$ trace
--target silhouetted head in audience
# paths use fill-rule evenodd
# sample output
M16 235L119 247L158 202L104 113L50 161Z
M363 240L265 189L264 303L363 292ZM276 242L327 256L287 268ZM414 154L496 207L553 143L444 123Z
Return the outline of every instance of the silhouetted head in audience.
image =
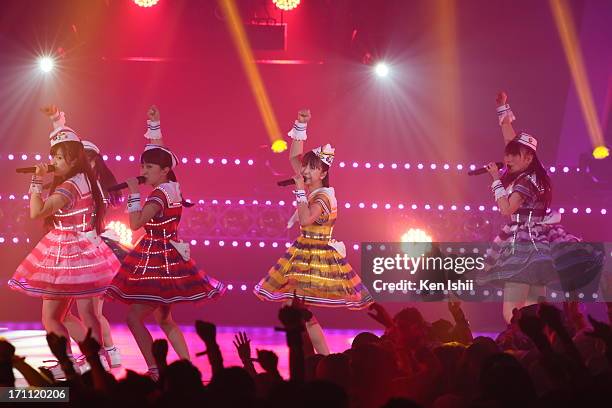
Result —
M503 401L505 403L511 403L515 406L527 406L535 400L536 396L536 391L527 371L516 358L506 353L499 353L490 356L484 361L480 377L480 385L482 396L487 400Z
M349 401L347 393L342 387L331 382L323 381L311 381L304 385L301 395L301 406L305 408L349 408Z
M222 370L213 377L208 387L212 400L216 404L221 404L225 406L233 407L250 406L254 403L256 394L255 383L253 379L246 370L240 367L230 367Z
M427 342L429 334L429 327L423 318L419 310L413 307L407 307L398 312L394 317L394 328L397 332L394 336L399 343L400 346L405 347L415 348L423 345Z
M168 365L160 381L163 390L174 393L187 393L199 390L202 386L202 382L201 373L198 368L193 365L189 360L178 360Z
M351 373L350 368L350 361L348 356L344 354L331 354L324 357L319 363L317 367L315 376L317 380L327 381L340 386L346 391L348 391L350 384Z
M451 331L453 330L454 326L451 322L445 319L438 319L431 324L431 335L433 339L442 343L446 343L452 341L453 341L452 335Z
M378 336L373 333L369 332L360 332L353 340L351 346L351 348L359 347L360 345L371 344L379 344L381 339Z

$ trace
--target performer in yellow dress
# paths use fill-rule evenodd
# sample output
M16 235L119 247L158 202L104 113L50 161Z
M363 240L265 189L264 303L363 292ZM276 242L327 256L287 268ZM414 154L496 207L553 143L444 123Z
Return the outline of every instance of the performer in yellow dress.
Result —
M303 155L303 144L307 137L306 132L307 124L311 116L309 110L303 110L298 113L298 118L288 135L293 139L290 152L290 162L296 174L294 178L296 186L295 194L297 205L296 212L288 223L289 228L296 222L300 223L301 234L286 252L269 271L267 276L256 285L254 292L260 299L272 301L290 301L295 293L309 305L361 309L369 306L374 300L346 259L346 251L343 243L332 239L332 231L337 218L337 203L334 189L329 184L329 169L334 159L334 149L328 144L312 150ZM321 327L313 316L307 324L308 332L316 351L321 354L328 354L329 350L325 341Z

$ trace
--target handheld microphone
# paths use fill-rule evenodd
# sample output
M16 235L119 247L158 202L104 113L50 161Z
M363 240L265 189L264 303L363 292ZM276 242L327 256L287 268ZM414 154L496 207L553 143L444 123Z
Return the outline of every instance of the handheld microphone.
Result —
M25 174L30 173L35 173L36 171L36 167L23 167L21 168L17 168L15 172ZM53 172L55 171L55 167L52 165L48 165L48 170L49 172Z
M485 166L481 168L469 171L467 174L470 176L478 175L487 173L488 171ZM494 164L496 164L498 168L502 168L505 165L501 162L497 162Z
M106 190L109 192L120 190L127 188L128 186L127 182L124 182L110 187ZM137 176L138 184L142 184L145 182L146 178L143 176Z
M283 180L277 182L277 185L283 187L293 185L295 184L295 180L292 178ZM305 178L304 179L305 181Z

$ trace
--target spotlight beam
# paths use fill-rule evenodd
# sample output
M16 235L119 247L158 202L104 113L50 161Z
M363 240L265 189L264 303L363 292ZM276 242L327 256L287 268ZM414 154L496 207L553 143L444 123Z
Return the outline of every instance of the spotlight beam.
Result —
M228 28L235 46L238 52L241 62L259 110L274 151L279 152L286 150L287 146L286 142L282 139L280 130L275 115L260 74L256 65L252 50L249 43L247 36L234 0L218 0L226 19L228 23Z
M587 75L580 45L577 37L572 15L566 0L549 0L549 4L558 30L572 78L578 95L581 108L583 115L592 144L595 148L605 145L603 134L597 115L589 82Z

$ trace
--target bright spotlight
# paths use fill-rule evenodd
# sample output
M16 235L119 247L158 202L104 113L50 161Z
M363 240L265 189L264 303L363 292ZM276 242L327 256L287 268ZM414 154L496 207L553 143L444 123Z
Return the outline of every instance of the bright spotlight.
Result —
M286 150L287 150L287 142L282 139L278 139L273 142L271 148L274 153L280 153Z
M375 73L380 77L386 77L389 73L389 68L386 64L382 63L378 63L375 67Z
M593 157L596 159L603 159L608 157L609 155L609 149L605 146L597 146L593 151Z
M54 62L53 58L46 56L44 57L39 57L38 62L39 68L44 72L46 73L51 72L54 66Z
M277 8L278 8L284 11L287 11L295 9L300 3L300 0L273 0L273 2Z
M432 250L432 237L423 230L416 228L410 228L400 237L401 247L403 252L412 256L420 256Z
M401 242L433 242L432 237L423 230L416 228L411 228L403 234L400 239Z
M157 4L159 0L133 0L134 3L139 6L142 7L146 8L151 7Z

